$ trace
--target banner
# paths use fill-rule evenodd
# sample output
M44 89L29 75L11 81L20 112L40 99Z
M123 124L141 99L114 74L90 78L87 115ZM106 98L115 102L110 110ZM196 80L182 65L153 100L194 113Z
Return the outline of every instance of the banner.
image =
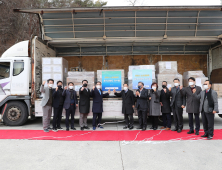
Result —
M102 71L102 90L104 91L108 91L110 88L111 92L114 88L118 91L121 91L122 89L121 90L122 85L121 78L121 71Z
M138 89L138 82L140 82L140 81L144 83L144 87L147 89L151 89L152 79L152 69L141 69L137 70L132 70L132 77L133 89Z

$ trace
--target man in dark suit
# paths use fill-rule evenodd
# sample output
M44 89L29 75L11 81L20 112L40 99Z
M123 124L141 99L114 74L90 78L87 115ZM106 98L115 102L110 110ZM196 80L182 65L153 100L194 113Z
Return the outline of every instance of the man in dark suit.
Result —
M93 115L93 130L96 130L96 126L100 127L98 128L104 128L100 125L101 123L103 108L103 97L109 96L110 92L110 91L109 89L108 93L103 94L103 91L101 89L101 82L98 81L95 88L95 86L94 86L91 92L91 96L93 97L93 105L92 109Z
M57 86L53 94L53 108L54 112L53 119L53 131L63 130L63 128L61 128L61 124L60 126L62 115L64 101L64 97L62 95L63 91L62 84L63 86L62 81L58 81L57 84Z
M119 93L117 93L115 89L113 91L116 96L121 97L122 97L122 112L124 115L124 117L126 124L123 128L124 129L128 129L126 128L133 129L134 118L133 117L135 101L134 100L134 96L133 91L128 89L128 84L124 84L123 90Z
M139 82L138 85L138 90L136 91L136 95L137 101L136 106L138 114L139 123L139 127L136 128L138 129L142 129L142 131L145 131L147 127L147 120L148 104L148 90L144 88L144 84L143 82Z
M172 100L171 98L171 104L170 106L172 107L173 113L175 124L175 129L171 130L173 131L177 131L179 134L182 131L183 127L183 108L185 108L186 100L185 96L184 96L182 91L183 87L181 86L180 85L180 80L177 78L175 78L174 81L174 86L171 90L171 88L168 89L171 91Z
M76 130L76 128L74 126L74 120L75 110L77 106L78 108L78 103L76 91L74 89L73 91L74 85L74 83L70 82L68 84L68 90L66 86L65 89L62 94L65 98L64 105L64 107L66 110L66 131L69 131L69 117L71 114L71 128L72 130Z
M203 126L205 134L200 137L207 137L208 140L210 140L213 138L214 128L214 121L215 113L219 113L218 104L218 97L217 92L212 89L211 90L212 82L208 80L206 80L204 84L204 90L200 93L197 96L196 91L196 89L194 89L194 94L197 99L200 99L200 103L199 112L201 112L203 124Z
M162 86L163 90L162 88L160 98L161 109L163 121L163 127L159 128L161 129L170 130L171 128L171 115L170 98L170 92L168 88L167 87L167 82L165 81L162 82Z
M187 101L186 108L186 112L188 113L189 119L189 123L190 131L186 133L189 134L194 133L193 116L194 114L195 118L196 131L195 134L198 135L199 135L200 126L199 113L200 100L195 97L194 94L194 88L197 95L202 91L201 88L201 87L195 85L195 78L193 77L191 77L188 79L189 83L189 87L184 88L183 92L186 97L186 103Z
M82 130L86 129L90 129L87 125L87 117L89 112L90 106L90 94L91 96L90 90L91 89L87 88L88 82L87 80L83 80L82 82L82 86L79 90L79 98L80 96L79 103L79 108L80 116L79 121L80 129Z

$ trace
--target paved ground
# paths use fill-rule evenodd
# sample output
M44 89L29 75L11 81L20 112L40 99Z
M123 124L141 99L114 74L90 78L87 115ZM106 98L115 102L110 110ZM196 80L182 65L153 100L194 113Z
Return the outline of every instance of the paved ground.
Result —
M203 140L195 141L162 141L147 143L149 142L132 142L126 143L122 141L91 142L57 141L46 140L42 141L16 140L0 140L0 145L1 159L0 166L2 170L14 170L37 169L41 170L45 169L49 170L53 169L66 170L75 169L80 170L84 169L97 170L103 169L110 170L138 170L148 169L155 170L163 169L168 170L188 169L191 170L217 170L222 169L222 141L218 140L210 141ZM29 120L26 125L17 127L10 127L0 124L0 129L42 129L41 119L37 119L33 121ZM120 123L118 124L108 124L104 125L105 130L122 130L124 123ZM222 129L222 119L216 115L215 120L215 129ZM188 130L188 119L186 114L184 117L184 128ZM108 119L104 119L105 122L109 122L114 120ZM119 121L122 119L117 117L115 121ZM62 127L65 127L63 119ZM76 120L76 125L78 121Z

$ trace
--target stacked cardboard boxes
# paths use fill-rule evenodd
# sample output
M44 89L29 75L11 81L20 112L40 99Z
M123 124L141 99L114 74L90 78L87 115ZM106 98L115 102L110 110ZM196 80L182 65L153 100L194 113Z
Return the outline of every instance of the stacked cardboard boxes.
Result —
M197 86L200 86L202 89L203 87L204 82L209 78L204 76L206 75L203 74L203 71L199 70L201 71L188 71L183 73L183 82L185 87L188 87L189 86L188 82L188 78L193 77L197 80L195 81Z
M222 95L222 83L216 83L212 85L212 89L216 91L218 95L218 99L220 97L221 99Z
M72 71L68 72L67 82L67 86L69 82L73 82L74 83L74 87L76 91L78 96L79 96L79 90L82 86L82 80L86 80L88 81L88 85L87 88L92 89L95 83L95 72L91 71L93 72L88 71L86 72L70 72Z
M163 81L167 81L168 87L173 87L174 85L173 81L176 77L177 78L180 80L180 84L182 85L182 78L183 76L177 72L177 61L160 61L155 64L156 72L156 77L159 88L159 90L162 89L162 83Z
M63 84L66 85L66 78L68 74L68 61L61 57L46 57L42 58L42 81L47 81L49 79L54 79L54 88L57 87L57 81L63 81Z

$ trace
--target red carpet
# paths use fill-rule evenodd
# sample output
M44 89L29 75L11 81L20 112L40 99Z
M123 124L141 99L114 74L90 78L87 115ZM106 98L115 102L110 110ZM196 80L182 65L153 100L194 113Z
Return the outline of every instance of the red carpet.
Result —
M81 141L157 141L180 140L199 140L204 138L199 137L204 134L203 130L200 131L200 135L197 136L193 134L187 135L188 130L184 130L180 133L175 132L171 131L158 130L154 131L155 130L139 131L140 130L125 131L121 130L121 131L108 130L94 131L61 131L55 132L51 131L48 133L43 132L43 130L0 130L0 139L17 139L40 140L58 140ZM214 140L222 140L222 129L218 129L214 131Z

